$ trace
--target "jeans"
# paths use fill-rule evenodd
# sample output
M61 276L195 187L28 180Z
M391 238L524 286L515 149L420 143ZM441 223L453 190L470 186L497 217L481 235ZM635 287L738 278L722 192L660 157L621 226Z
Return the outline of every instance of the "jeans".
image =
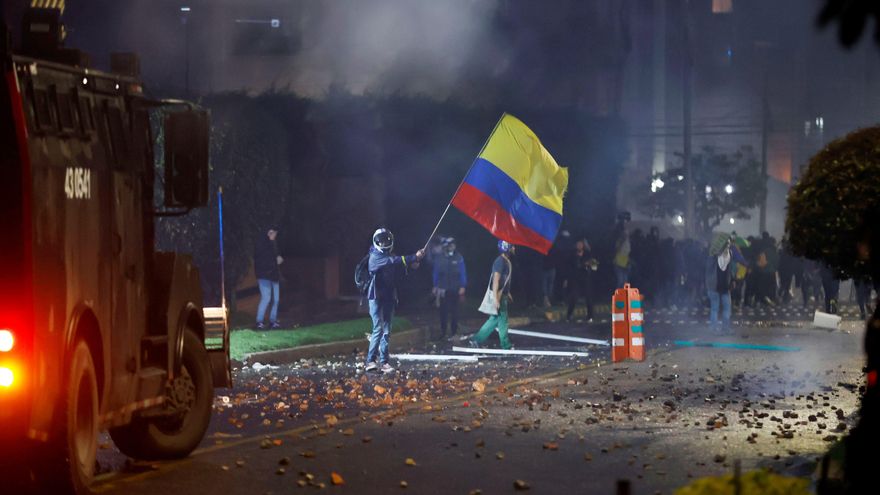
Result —
M707 291L710 302L710 322L711 326L716 327L718 326L718 321L719 299L722 307L723 328L728 329L731 325L731 298L730 293L719 294L718 292L712 291Z
M552 300L554 295L554 291L556 272L555 267L550 269L544 269L542 273L542 296L548 300Z
M389 362L389 352L388 348L395 303L391 301L369 300L369 310L373 325L371 334L369 347L366 359L367 363L378 361L381 365Z
M614 267L614 271L616 278L617 283L616 288L623 288L624 284L629 282L629 267L626 268L615 265Z
M271 323L277 322L277 316L279 300L279 282L266 279L258 279L258 283L261 296L257 313L257 323L264 322L265 312L271 300L273 304L271 309L269 318Z
M447 290L440 300L440 327L444 337L447 329L447 321L451 330L450 336L457 334L458 324L458 310L459 296L457 290Z
M568 298L567 319L570 320L573 314L576 304L580 298L584 298L586 302L587 312L587 319L593 319L593 311L592 288L590 282L587 280L579 280L575 279L569 281L568 290Z
M502 296L501 304L497 315L490 315L487 320L478 332L472 339L476 344L481 344L486 341L493 331L497 328L499 334L500 342L502 349L510 349L512 346L508 337L508 300L506 296Z

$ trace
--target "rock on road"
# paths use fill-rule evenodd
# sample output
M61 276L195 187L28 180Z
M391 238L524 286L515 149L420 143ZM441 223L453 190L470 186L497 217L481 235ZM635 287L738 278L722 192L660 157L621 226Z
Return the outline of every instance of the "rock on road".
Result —
M477 364L406 363L394 377L363 375L353 358L343 357L334 360L237 373L238 385L226 401L218 399L214 422L202 448L186 460L170 463L117 465L109 445L103 457L120 469L102 476L96 488L98 493L135 495L161 493L283 494L322 489L359 494L426 493L612 493L617 479L630 479L634 493L669 493L696 477L729 473L737 460L745 470L761 467L799 476L809 475L817 458L855 424L862 359L860 325L850 324L851 331L830 333L804 327L745 324L732 336L712 337L703 325L655 324L650 327L648 359L641 363L601 364L608 350L590 348L595 358L584 360L545 358L486 359ZM775 352L701 348L675 348L667 343L680 338L797 346L800 352ZM528 328L591 337L607 337L605 325L543 324ZM514 339L518 348L559 345L533 339Z

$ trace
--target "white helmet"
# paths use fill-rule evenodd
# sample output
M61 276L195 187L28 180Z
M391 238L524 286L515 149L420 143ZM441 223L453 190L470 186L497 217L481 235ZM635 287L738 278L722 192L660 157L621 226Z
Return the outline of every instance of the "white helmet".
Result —
M388 253L393 249L394 243L394 236L388 229L380 228L374 232L372 239L374 247L381 252Z

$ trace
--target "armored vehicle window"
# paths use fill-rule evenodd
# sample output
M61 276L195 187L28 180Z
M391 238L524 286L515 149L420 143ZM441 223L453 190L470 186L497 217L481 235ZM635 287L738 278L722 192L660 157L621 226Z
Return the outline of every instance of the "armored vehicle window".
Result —
M105 104L105 112L112 150L113 155L116 168L129 168L128 159L128 150L129 152L127 126L123 119L121 110L116 106L107 101Z
M53 86L52 94L54 95L54 100L57 107L57 112L62 132L69 133L75 132L76 126L75 117L72 106L70 93L59 93L56 87Z
M49 100L49 95L45 90L39 89L34 89L33 94L33 99L32 103L34 107L34 111L36 118L36 130L42 132L48 132L56 129L53 112Z
M79 96L79 108L81 131L83 135L87 135L95 130L95 125L91 100L84 96Z

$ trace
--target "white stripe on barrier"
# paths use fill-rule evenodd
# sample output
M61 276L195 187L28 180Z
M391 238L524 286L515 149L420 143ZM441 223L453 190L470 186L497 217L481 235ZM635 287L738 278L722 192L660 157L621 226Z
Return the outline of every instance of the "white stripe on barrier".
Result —
M613 343L612 345L616 347L619 346L624 346L625 344L625 340L622 338L615 338L613 339Z
M631 321L643 321L643 314L641 313L631 313L630 316Z
M625 319L625 314L623 313L613 313L612 317L612 321L624 321Z
M642 338L632 338L631 341L631 346L643 346L644 344L644 339Z
M589 344L601 345L608 346L609 344L607 340L601 340L584 338L562 335L513 329L509 329L507 333L514 335L519 335L538 338L542 338Z

